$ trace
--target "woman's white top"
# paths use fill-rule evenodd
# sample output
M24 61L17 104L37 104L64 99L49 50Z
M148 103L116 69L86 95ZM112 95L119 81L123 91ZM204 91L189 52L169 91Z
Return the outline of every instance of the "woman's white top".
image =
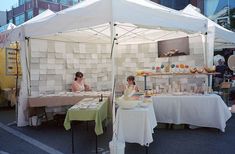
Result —
M85 91L85 85L81 83L79 83L75 81L73 83L74 89L77 89L75 90L80 92L82 91Z
M124 92L124 95L130 97L136 92L136 85L126 85Z

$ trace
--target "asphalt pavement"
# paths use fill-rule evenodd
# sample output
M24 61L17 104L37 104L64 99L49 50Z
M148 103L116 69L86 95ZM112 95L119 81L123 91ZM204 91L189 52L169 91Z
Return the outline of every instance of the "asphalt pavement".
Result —
M10 133L1 128L0 129L0 154L48 154L48 153L33 145Z

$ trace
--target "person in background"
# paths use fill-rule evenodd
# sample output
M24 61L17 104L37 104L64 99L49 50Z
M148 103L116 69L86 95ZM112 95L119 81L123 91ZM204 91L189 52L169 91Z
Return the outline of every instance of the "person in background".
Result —
M85 79L83 77L83 73L81 72L76 72L74 81L73 82L71 86L72 92L76 92L87 91L91 91L90 87L85 83Z
M126 96L130 97L135 93L139 91L139 90L135 82L135 77L133 76L128 76L127 78L127 82L128 82L126 86L125 87L124 92L124 96Z
M227 70L227 66L225 64L224 60L220 59L218 62L218 65L216 67L216 72L219 72L220 74L215 75L214 87L217 88L219 88L220 84L223 82L224 78L224 74L225 74Z

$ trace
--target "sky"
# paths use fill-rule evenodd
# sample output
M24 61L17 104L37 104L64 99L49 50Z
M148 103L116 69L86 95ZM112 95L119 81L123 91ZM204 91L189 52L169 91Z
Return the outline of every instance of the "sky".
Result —
M18 2L18 0L0 0L0 11L3 11L10 10L13 4L15 6Z

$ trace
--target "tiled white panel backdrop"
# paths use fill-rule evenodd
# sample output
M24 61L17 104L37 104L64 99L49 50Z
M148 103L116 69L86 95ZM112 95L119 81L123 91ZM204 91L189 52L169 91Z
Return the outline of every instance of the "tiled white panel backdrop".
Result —
M69 91L71 83L74 79L74 73L78 71L83 72L87 83L95 90L100 90L111 89L111 83L112 63L110 57L111 44L91 44L69 43L33 39L31 42L31 58L30 62L31 82L31 95L37 95L45 93L54 93L62 91ZM135 71L138 69L148 69L156 65L172 63L177 64L183 63L192 66L203 66L204 59L203 58L203 47L201 43L201 37L192 37L190 40L190 55L186 56L173 57L169 58L158 58L157 43L133 45L118 45L116 52L117 52L116 57L118 80L118 85L126 83L126 77L129 75L135 75ZM169 83L169 77L163 77L161 78L148 78L148 88L152 88L153 85L162 83L167 85ZM198 78L192 78L186 79L187 82L200 84L204 80L203 76ZM139 77L136 77L136 81L139 87L143 89L143 78ZM176 79L170 79L180 81L181 79L177 77Z

